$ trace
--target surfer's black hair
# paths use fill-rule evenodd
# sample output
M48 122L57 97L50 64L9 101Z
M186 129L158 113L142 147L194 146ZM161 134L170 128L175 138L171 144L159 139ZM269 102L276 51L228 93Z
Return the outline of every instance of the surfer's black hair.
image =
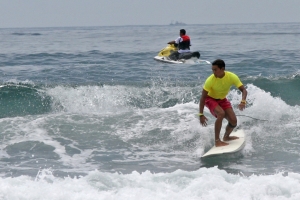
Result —
M219 59L215 60L212 64L212 65L216 65L219 66L217 67L221 69L224 68L225 70L225 63L222 59Z
M180 29L180 34L181 32L184 36L186 33L185 29Z

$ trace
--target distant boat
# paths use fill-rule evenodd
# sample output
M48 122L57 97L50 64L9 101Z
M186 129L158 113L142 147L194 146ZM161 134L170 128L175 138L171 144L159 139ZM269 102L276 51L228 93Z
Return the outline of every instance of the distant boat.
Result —
M173 22L175 23L172 22L168 25L177 25L175 26L182 25L187 25L185 23L177 21Z

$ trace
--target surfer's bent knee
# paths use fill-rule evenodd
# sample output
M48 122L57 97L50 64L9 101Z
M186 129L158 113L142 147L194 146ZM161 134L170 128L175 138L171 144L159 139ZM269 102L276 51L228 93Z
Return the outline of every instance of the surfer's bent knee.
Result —
M228 126L232 128L234 128L238 125L232 125L229 121L227 125Z

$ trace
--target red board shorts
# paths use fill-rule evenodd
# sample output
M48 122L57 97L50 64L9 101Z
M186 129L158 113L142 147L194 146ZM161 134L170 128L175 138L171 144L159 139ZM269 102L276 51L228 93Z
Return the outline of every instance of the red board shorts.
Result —
M229 109L227 108L232 108L231 103L226 99L228 98L220 99L215 99L211 97L207 96L205 100L205 105L210 111L213 116L217 117L217 116L214 112L215 109L218 104L223 110Z

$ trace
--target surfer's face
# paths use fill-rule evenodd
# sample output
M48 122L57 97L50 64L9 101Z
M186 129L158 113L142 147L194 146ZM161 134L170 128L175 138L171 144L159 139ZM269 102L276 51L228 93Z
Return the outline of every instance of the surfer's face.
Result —
M214 74L215 77L218 78L222 78L224 75L224 68L220 69L217 65L212 65L212 70Z

